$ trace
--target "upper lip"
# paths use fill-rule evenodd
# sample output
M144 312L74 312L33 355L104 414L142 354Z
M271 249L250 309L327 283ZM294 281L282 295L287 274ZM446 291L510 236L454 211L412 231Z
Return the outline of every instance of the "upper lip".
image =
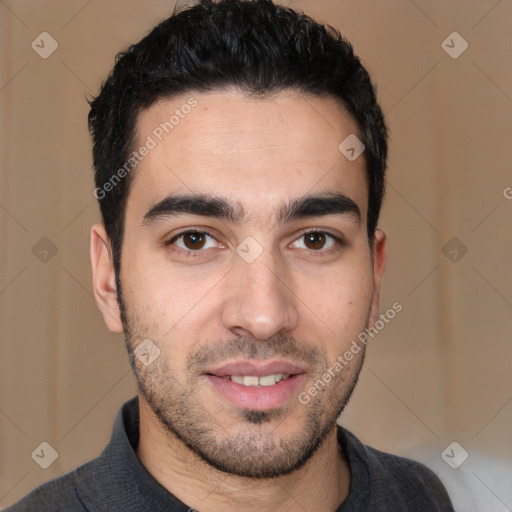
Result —
M304 369L292 363L284 361L277 361L267 362L263 364L259 364L252 362L243 361L239 362L228 363L218 367L206 371L205 374L210 374L219 377L231 376L235 375L240 376L257 376L259 377L279 373L292 375L295 374L305 373Z

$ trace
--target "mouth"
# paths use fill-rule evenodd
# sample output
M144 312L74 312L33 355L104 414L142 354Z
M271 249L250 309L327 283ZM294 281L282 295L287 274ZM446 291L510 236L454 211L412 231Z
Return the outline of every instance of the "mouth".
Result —
M293 364L282 361L274 361L274 362L258 365L251 362L243 362L227 364L221 367L208 370L203 376L210 384L216 394L229 403L239 409L261 411L275 409L283 406L295 396L297 396L306 379L306 373L305 369Z
M235 375L222 377L226 380L230 380L239 384L249 387L265 387L274 385L280 382L289 378L291 376L288 374L279 373L266 375L260 377L255 375Z

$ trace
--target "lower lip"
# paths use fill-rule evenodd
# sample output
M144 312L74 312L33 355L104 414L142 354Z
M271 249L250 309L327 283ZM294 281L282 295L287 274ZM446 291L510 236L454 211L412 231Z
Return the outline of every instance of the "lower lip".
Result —
M306 374L296 374L271 386L253 387L243 385L238 383L212 375L206 375L206 377L213 386L215 390L236 407L248 410L259 411L264 411L274 409L282 406L292 397L296 397L306 378Z

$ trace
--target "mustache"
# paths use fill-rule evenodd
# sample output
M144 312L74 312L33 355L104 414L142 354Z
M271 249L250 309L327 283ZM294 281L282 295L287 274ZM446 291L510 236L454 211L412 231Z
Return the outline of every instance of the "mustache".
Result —
M238 336L226 342L218 342L202 345L187 357L187 370L194 372L201 371L204 367L221 363L227 360L241 358L262 361L278 358L283 358L290 362L314 368L327 367L327 358L315 345L297 341L292 335L280 334L264 341L257 340L244 336Z

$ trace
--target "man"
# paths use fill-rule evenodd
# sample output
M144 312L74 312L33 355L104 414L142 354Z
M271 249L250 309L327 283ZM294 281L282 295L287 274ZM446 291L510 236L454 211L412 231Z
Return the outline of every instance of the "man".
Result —
M369 449L336 423L354 388L366 353L363 333L379 321L379 293L386 260L386 237L377 225L384 189L387 147L386 127L367 73L339 33L289 9L275 6L270 0L203 2L168 19L121 56L91 107L89 123L94 142L95 190L104 220L91 231L91 256L95 297L109 330L125 333L129 357L139 388L138 397L124 404L116 418L112 440L99 458L41 487L8 510L15 511L300 511L453 511L443 485L432 472L418 463Z

